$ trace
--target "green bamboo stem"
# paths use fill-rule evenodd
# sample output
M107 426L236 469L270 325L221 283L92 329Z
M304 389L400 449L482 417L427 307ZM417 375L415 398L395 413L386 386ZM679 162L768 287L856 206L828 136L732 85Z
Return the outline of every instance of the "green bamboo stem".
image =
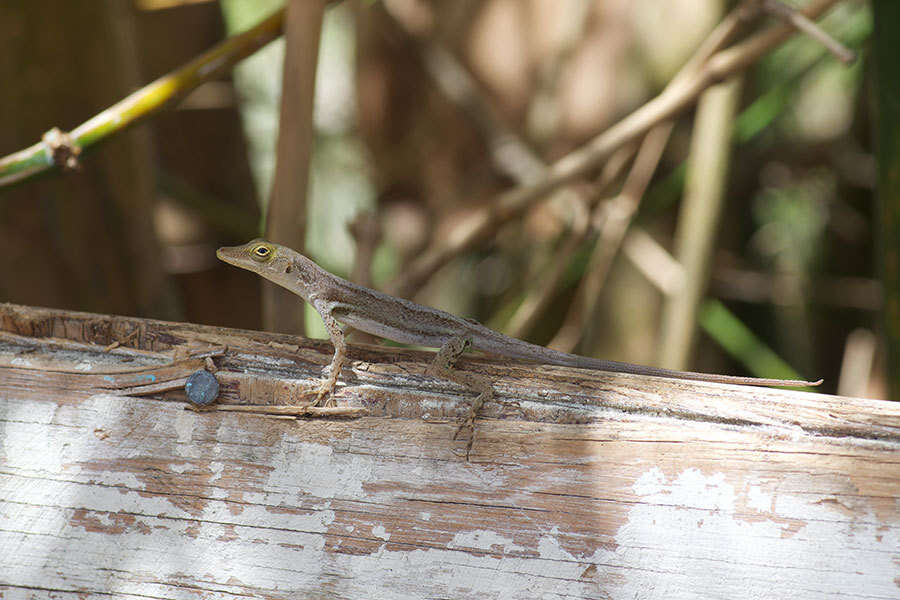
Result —
M182 98L200 84L217 76L280 35L283 27L284 9L276 12L252 28L228 39L172 72L161 77L126 97L80 125L67 134L52 129L39 143L0 159L0 188L29 179L37 175L62 166L73 167L79 154L94 147L111 136L152 115ZM57 151L61 143L63 152Z

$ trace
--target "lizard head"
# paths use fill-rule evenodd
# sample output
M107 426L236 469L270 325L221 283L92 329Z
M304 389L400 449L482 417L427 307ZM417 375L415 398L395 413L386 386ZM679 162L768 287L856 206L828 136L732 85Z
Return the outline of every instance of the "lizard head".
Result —
M256 273L263 277L306 297L307 282L306 278L309 274L309 270L297 268L298 264L303 265L307 263L314 264L303 256L287 247L260 239L256 239L240 246L218 248L217 253L217 258L227 263Z

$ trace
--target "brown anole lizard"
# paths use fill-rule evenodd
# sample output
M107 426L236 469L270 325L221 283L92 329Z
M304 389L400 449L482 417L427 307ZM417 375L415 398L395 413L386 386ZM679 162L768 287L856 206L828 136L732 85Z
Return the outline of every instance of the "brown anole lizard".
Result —
M491 384L481 378L452 371L453 362L468 348L506 357L547 364L639 375L730 384L774 386L815 386L823 381L766 379L671 370L622 362L602 360L565 353L506 336L477 323L440 310L388 295L353 283L330 273L302 254L281 245L257 239L241 246L219 248L217 257L227 263L253 272L291 291L310 303L321 316L334 347L334 355L324 374L314 405L330 397L346 359L346 343L339 323L392 341L440 349L427 372L473 387L479 392L466 419L457 430L457 436L465 427L471 430L467 450L467 458L474 439L474 420L482 405L492 397Z

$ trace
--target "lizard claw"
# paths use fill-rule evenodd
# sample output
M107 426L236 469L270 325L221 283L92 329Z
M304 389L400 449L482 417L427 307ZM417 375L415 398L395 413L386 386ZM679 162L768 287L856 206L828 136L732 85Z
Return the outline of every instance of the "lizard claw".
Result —
M336 371L329 366L325 370L323 374L323 378L317 392L315 400L311 404L311 406L334 406L336 403L333 397L333 393L337 383L339 371Z
M469 434L466 449L466 460L469 461L471 451L475 442L476 434L476 420L479 412L485 401L491 398L492 393L489 387L486 390L481 392L474 400L467 416L457 429L453 437L454 441L458 439L461 432L465 429L469 429Z
M336 405L332 394L336 383L329 378L322 382L317 392L316 398L309 406L331 406Z
M466 447L465 456L467 463L470 459L470 455L476 436L476 429L474 425L474 421L471 419L466 419L457 429L453 437L454 441L458 439L461 433L464 429L468 429L469 431L468 439Z

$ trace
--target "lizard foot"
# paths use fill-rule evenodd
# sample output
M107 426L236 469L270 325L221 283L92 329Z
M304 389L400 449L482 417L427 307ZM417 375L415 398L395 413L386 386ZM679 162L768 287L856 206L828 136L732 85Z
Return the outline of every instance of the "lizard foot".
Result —
M319 387L318 391L317 391L315 400L309 405L312 407L320 407L334 406L336 403L332 395L334 385L329 386L328 381L324 381Z
M479 394L474 400L467 416L457 429L452 440L458 439L462 431L467 429L469 432L466 448L466 461L470 460L470 454L474 444L476 436L476 426L475 422L479 412L484 403L492 397L492 391L488 389Z
M314 401L309 405L314 407L319 406L334 406L336 403L333 397L333 393L338 380L339 370L327 368L323 374L323 380L318 389L316 397Z

